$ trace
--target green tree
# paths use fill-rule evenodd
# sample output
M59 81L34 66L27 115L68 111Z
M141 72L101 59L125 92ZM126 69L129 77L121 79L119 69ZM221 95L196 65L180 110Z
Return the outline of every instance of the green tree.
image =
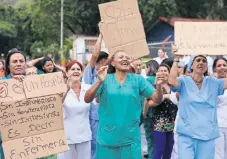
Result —
M177 11L177 7L175 1L176 0L139 0L140 11L143 19L143 22L145 30L151 26L160 16L169 17L175 17L179 15Z

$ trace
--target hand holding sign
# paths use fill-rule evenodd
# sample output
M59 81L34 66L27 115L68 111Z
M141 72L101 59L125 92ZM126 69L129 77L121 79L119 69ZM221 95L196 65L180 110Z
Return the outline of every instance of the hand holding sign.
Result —
M15 75L17 76L14 76L12 77L20 82L24 82L23 81L25 77L24 75Z
M8 84L5 82L1 83L0 84L0 98L6 98L8 95L8 89L7 88Z

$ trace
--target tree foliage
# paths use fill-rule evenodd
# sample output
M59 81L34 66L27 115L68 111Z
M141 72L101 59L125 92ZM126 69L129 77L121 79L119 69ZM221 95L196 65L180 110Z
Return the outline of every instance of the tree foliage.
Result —
M17 47L23 51L28 55L33 57L50 52L48 49L54 52L59 52L60 35L60 22L61 0L0 0L0 53L7 53L7 51L13 47ZM138 0L140 9L142 16L145 30L157 20L159 16L170 17L200 18L211 19L227 19L227 0L193 0L189 1L175 0ZM64 0L64 37L67 38L73 34L98 35L98 22L100 21L100 17L98 8L98 4L111 1L109 0ZM64 39L64 50L60 51L65 53L72 47L68 39ZM36 51L41 49L41 53Z

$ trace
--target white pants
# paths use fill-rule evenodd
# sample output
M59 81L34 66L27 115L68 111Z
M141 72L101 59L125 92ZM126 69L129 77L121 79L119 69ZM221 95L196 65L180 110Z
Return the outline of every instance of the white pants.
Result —
M227 159L227 128L219 128L220 136L220 137L216 139L215 152L215 159Z
M148 154L147 149L147 143L145 134L144 125L143 124L140 126L141 140L142 154Z
M87 142L86 142L75 144L69 144L70 150L63 153L58 154L57 157L59 159L91 159L91 142L89 141Z
M173 147L171 159L178 159L178 134L176 133L174 133L174 146Z

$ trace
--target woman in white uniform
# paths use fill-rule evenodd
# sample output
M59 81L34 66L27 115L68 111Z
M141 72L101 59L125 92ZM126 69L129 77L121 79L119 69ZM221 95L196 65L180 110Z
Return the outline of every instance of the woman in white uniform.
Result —
M217 111L218 123L219 127L220 137L216 140L215 153L215 159L227 159L227 114L226 116L227 110L227 92L225 89L224 95L219 96L218 100ZM224 58L216 58L214 61L213 67L213 71L218 79L227 77L227 60Z
M91 133L89 119L89 115L90 105L89 103L85 103L84 98L84 96L86 92L90 87L90 85L80 83L82 75L83 68L81 64L79 62L75 61L70 61L66 66L66 70L68 79L67 81L68 85L68 89L66 94L63 98L63 104L64 122L64 126L67 139L67 142L70 148L70 150L66 152L59 154L58 155L58 159L90 159L91 157Z

